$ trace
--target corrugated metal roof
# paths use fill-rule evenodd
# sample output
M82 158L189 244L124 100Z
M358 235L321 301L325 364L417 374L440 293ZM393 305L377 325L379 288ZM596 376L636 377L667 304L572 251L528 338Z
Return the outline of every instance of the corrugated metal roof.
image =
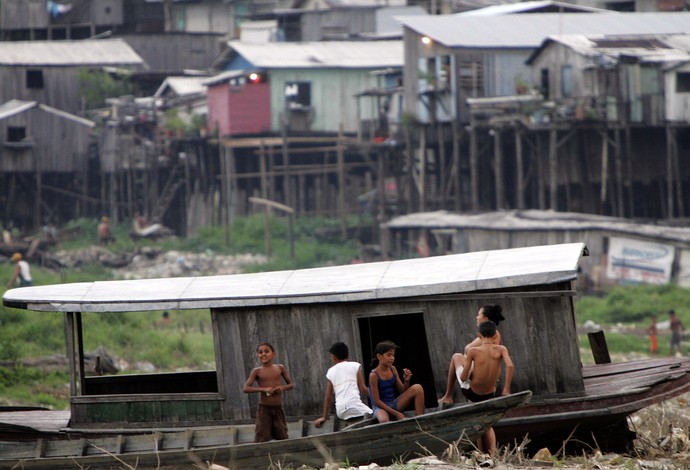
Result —
M102 40L61 41L38 41L0 42L0 65L20 65L53 66L76 65L145 65L144 60L122 39L104 39Z
M630 58L634 57L640 62L650 63L655 62L685 62L690 60L690 49L686 49L690 45L689 41L678 41L679 48L674 43L675 36L653 35L655 36L643 35L610 36L606 35L563 35L559 36L551 36L548 40L560 43L578 53L590 57L598 57L605 56L617 61L622 57Z
M180 77L167 77L158 89L154 95L155 98L162 96L168 88L178 97L186 96L196 94L203 94L206 92L206 88L203 83L209 77L193 77L184 76Z
M234 78L239 77L245 74L247 72L240 70L234 70L232 71L223 72L214 76L205 79L202 83L205 86L210 86L225 82Z
M634 237L690 243L690 228L674 227L637 223L627 219L586 214L536 210L512 211L500 211L477 214L464 214L441 211L409 214L397 217L384 224L385 228L401 229L405 228L454 229L471 228L500 231L585 231L598 230L630 235Z
M365 68L402 67L404 62L403 41L342 41L254 44L231 41L227 44L245 59L258 68L270 69L275 68Z
M571 34L608 34L612 35L633 34L682 34L690 31L690 12L658 13L611 13L543 13L504 15L485 17L453 15L437 16L398 17L402 24L414 31L448 47L481 48L534 48L539 46L545 38L552 35Z
M25 101L13 99L1 105L0 106L0 120L19 114L35 107L38 107L44 111L81 124L90 127L96 127L94 122L69 113L46 105L40 104L35 101Z
M556 283L576 279L579 261L585 247L582 243L553 245L479 252L424 258L275 272L218 276L94 282L39 286L12 289L3 295L3 305L40 311L81 312L104 312L210 308L233 308L314 303L326 303L405 298Z
M594 12L604 12L605 10L596 8L577 5L558 1L548 0L536 0L534 1L525 1L517 3L494 5L489 6L456 14L466 16L488 16L529 12L547 7L559 7L571 11Z
M0 105L0 120L19 114L38 105L36 101L24 101L14 99Z

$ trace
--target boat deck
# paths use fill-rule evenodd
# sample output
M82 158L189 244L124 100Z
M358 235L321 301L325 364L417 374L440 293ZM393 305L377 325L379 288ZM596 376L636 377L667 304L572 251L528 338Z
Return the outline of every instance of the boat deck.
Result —
M630 441L627 426L623 426L628 416L644 408L690 392L690 358L661 357L626 362L591 365L583 367L582 372L586 392L579 396L560 397L556 396L540 397L536 395L528 406L510 410L495 427L499 442L521 441L527 435L534 448L548 447L560 448L566 440L587 442L595 436L595 442L591 445L608 445L611 451L623 451ZM619 440L603 443L608 436L614 436Z

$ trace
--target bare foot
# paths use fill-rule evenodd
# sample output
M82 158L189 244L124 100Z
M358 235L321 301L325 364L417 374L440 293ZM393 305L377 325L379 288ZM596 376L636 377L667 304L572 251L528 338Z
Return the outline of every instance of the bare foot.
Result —
M444 395L437 401L441 404L453 404L453 398L448 396Z

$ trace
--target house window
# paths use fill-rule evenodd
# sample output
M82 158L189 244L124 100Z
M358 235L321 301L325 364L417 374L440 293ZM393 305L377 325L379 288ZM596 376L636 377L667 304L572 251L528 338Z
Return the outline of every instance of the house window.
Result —
M690 92L690 72L678 72L676 75L676 92L681 93L686 93Z
M44 89L44 79L42 70L26 70L26 84L27 88L36 89Z
M572 81L572 67L569 65L563 65L561 68L561 93L563 97L571 97L573 92Z
M15 142L13 143L22 142L26 137L26 127L13 127L11 126L7 128L7 142Z
M286 82L285 87L285 96L286 106L288 110L308 110L311 106L311 89L309 82Z

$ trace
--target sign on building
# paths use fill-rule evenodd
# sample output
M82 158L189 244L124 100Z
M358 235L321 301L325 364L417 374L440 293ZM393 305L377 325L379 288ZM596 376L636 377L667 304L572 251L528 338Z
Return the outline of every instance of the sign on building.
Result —
M611 237L609 240L607 277L625 283L665 284L670 282L672 269L675 253L675 246L631 239Z

